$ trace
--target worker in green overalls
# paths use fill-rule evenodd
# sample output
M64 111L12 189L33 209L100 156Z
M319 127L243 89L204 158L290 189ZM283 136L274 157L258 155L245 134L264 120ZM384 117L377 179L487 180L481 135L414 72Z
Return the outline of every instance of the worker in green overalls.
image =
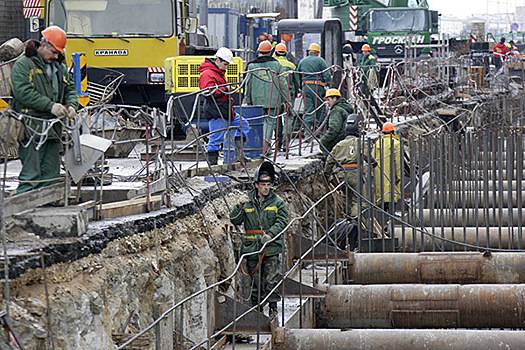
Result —
M326 87L331 82L331 75L326 62L320 55L320 46L316 43L312 43L307 50L308 55L300 61L297 69L301 73L301 82L302 92L304 96L305 104L305 113L304 120L309 129L314 128L322 123L325 113L324 108L318 108L322 105Z

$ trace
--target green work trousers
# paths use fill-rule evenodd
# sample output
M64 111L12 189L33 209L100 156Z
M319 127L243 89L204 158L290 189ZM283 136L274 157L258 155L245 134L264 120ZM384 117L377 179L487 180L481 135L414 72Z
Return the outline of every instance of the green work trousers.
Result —
M60 159L61 141L52 139L47 141L37 150L33 141L27 147L19 146L19 157L22 163L22 169L19 175L19 185L16 192L21 193L35 189L51 185L57 182L60 175Z
M325 113L325 107L319 109L314 113L315 110L323 103L323 99L325 94L325 89L323 86L316 84L304 84L303 87L303 91L305 102L305 112L304 121L310 129L317 127L321 124L324 119ZM306 136L311 136L307 134Z
M278 124L277 131L278 145L279 149L285 150L288 143L289 143L292 136L294 125L294 119L292 113L288 113L278 119L279 126Z
M346 213L353 217L357 217L359 214L359 196L354 193L352 189L359 193L359 192L366 198L368 198L365 183L361 180L364 178L362 170L358 169L345 170L337 174L337 178L341 181L345 181L345 185L343 188L343 208ZM364 200L362 202L362 206L365 207L367 206Z
M265 108L264 111L266 114L263 125L264 141L264 146L263 144L264 152L267 155L272 153L272 140L275 133L278 120L276 117L276 113L280 111L276 108ZM278 135L275 136L278 137Z
M276 286L279 281L279 279L281 264L279 255L265 256L265 257L257 270L258 262L258 256L251 256L247 258L247 272L252 275L253 273L251 287L251 299L252 305L256 305L268 295L272 289ZM271 303L280 301L280 298L274 291L268 299L268 302ZM260 291L260 300L259 297L259 285L261 286Z

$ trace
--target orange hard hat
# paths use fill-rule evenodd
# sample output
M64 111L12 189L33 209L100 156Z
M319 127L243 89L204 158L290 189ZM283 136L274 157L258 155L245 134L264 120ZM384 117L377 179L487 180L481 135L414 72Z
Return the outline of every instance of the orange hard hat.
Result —
M257 50L258 51L262 53L267 53L271 52L272 48L273 48L271 42L267 40L265 40L260 43Z
M42 31L42 35L55 49L61 53L64 53L65 48L67 40L66 32L61 28L57 26L53 25L48 27Z
M371 50L371 48L369 44L364 44L361 48L362 51L366 51L370 52Z
M287 51L286 45L284 43L280 43L275 46L275 51L279 53L286 53Z
M387 122L383 124L382 132L385 133L393 133L395 131L395 127L394 127L393 123L389 122Z

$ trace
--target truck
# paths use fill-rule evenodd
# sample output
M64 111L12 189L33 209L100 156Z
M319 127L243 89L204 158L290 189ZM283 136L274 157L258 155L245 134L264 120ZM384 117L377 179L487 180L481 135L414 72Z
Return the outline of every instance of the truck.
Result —
M405 53L405 44L430 44L432 40L431 35L439 33L439 12L429 10L426 0L390 0L382 2L377 0L324 0L324 6L329 8L331 17L337 18L341 21L345 37L355 43L354 49L359 49L362 44L367 43L375 50L380 62L390 62L402 59ZM426 50L419 50L418 54L430 52Z
M122 80L112 102L136 105L165 106L166 101L164 85L164 62L166 58L187 54L211 53L213 51L187 45L189 36L197 31L197 19L189 16L188 0L45 0L44 26L57 25L64 28L68 36L67 53L67 64L71 66L71 54L77 52L85 53L87 60L88 92L95 97L98 91L89 91L94 86L106 86L120 77Z

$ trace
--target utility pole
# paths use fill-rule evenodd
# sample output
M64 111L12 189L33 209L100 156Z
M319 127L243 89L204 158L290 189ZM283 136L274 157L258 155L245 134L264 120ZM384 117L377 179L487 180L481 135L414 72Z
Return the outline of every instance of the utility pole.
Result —
M208 24L208 0L199 0L199 25L207 26Z
M285 0L285 8L287 16L287 18L298 18L298 1L296 0Z
M322 18L323 10L323 0L315 0L317 1L316 8L315 17L316 19L320 19Z

